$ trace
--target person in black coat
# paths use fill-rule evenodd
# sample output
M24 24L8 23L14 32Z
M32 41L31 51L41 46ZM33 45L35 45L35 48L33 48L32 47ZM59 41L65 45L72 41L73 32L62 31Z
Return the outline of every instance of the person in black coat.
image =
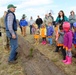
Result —
M41 26L41 25L43 22L43 21L38 15L38 18L36 20L36 25L37 23L39 30Z

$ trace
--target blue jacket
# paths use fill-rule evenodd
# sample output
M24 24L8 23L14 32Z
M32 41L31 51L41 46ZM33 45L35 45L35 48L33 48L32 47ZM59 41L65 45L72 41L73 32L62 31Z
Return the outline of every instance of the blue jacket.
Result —
M54 31L53 27L52 26L48 26L47 29L47 36L52 36Z
M7 20L7 18L9 13L12 13L14 17L13 22L13 30L16 31L17 31L17 26L16 17L14 13L9 10L8 11L5 18L5 23L6 31L9 31L8 27L7 23L8 25Z
M21 19L23 20L20 20L20 26L27 26L28 24L26 20L25 19Z
M76 32L74 32L73 39L73 44L76 44Z

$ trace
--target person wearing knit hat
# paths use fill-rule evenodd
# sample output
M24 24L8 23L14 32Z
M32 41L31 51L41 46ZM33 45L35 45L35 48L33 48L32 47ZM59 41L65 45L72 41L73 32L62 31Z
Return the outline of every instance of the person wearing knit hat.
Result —
M70 29L70 23L68 22L63 22L64 37L63 40L64 41L63 44L63 60L64 64L68 65L72 63L72 51L71 53L72 47L72 43L73 37L73 33Z

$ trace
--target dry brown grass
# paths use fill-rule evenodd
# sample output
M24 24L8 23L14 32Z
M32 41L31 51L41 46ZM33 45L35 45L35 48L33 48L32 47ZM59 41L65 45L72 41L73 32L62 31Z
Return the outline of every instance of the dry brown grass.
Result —
M0 75L24 75L22 66L21 65L21 59L22 58L18 59L18 64L12 65L14 64L10 65L8 63L9 52L3 49L2 42L2 38L0 36Z

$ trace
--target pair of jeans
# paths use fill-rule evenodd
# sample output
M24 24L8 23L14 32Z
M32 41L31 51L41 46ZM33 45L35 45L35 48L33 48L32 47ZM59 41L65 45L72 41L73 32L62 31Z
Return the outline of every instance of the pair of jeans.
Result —
M32 25L30 25L30 34L32 34Z
M10 48L11 48L10 52L9 61L14 61L16 57L16 54L18 46L18 37L15 31L16 38L14 39L13 40L12 36L9 31L6 31L6 34L9 39L10 43Z
M73 27L73 23L70 23L71 30Z
M38 29L40 29L41 25L40 23L38 26Z
M48 42L52 45L52 38L48 38Z

